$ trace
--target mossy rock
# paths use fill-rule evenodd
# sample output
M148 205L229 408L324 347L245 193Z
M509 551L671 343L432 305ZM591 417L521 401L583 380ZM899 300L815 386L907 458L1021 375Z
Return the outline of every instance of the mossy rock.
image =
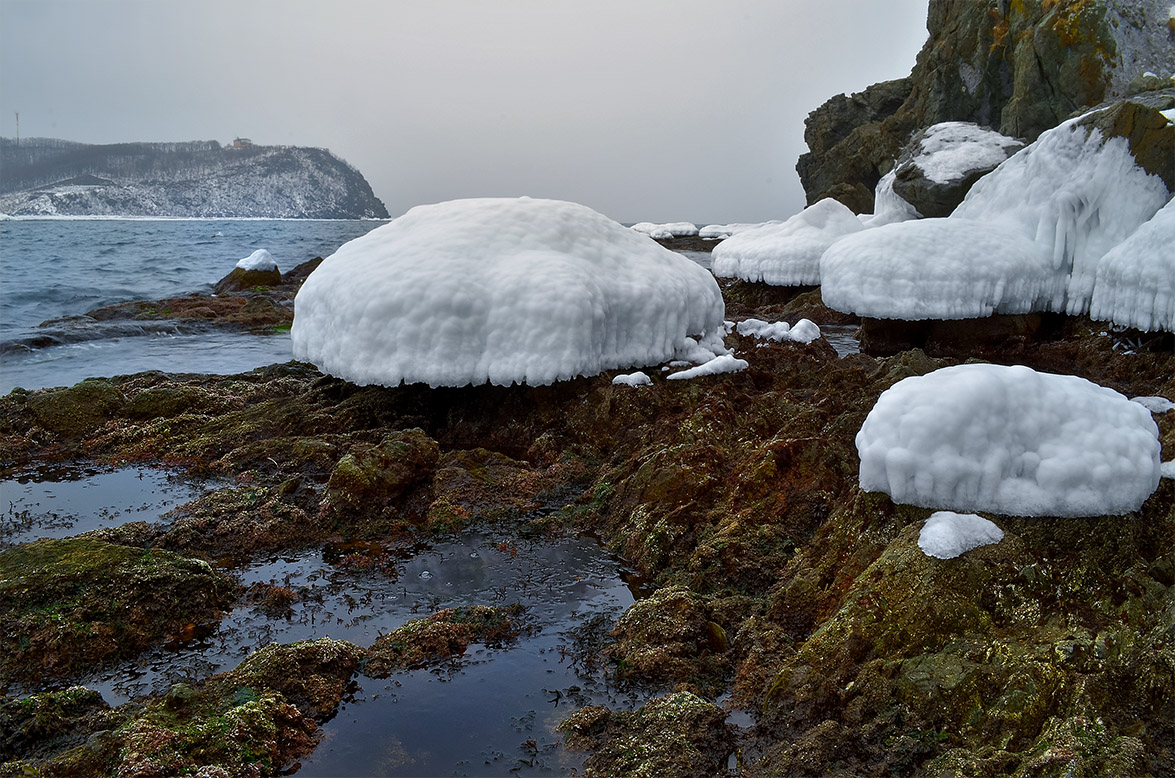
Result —
M558 726L565 734L568 748L592 751L585 764L585 777L591 778L709 778L723 773L728 755L734 750L729 727L725 724L726 713L715 705L689 692L678 692L651 701L635 711L613 711L601 706L592 706L579 710Z
M322 512L341 523L352 524L364 519L376 519L399 514L405 500L414 488L427 483L435 470L439 456L439 445L420 429L390 433L377 445L360 444L339 460L330 475L324 495Z
M34 680L69 675L134 655L193 624L217 621L238 597L241 588L231 578L202 562L164 551L127 547L84 538L30 542L0 553L0 672L5 679Z
M94 378L85 380L69 388L53 389L28 394L26 408L37 423L49 431L72 437L91 431L117 416L125 404L125 397L118 387L105 379Z
M43 756L78 744L96 729L108 729L114 717L99 692L76 686L65 689L40 693L23 698L13 698L0 701L0 763Z
M721 687L722 678L731 670L729 657L730 639L705 599L683 587L673 586L659 589L650 596L637 601L621 616L611 634L615 642L607 648L607 654L617 661L617 674L623 679L639 679L655 682L684 683L714 691Z
M492 645L515 638L523 628L524 609L520 606L498 607L471 605L442 610L426 618L411 620L390 633L380 636L372 647L367 651L362 670L365 675L376 678L386 677L394 672L460 657L470 644L476 642Z
M320 725L334 715L356 669L362 650L346 642L325 639L282 645L273 644L249 656L237 669L216 675L199 685L176 684L164 696L119 709L108 730L94 733L79 745L24 754L21 761L8 763L15 773L80 778L119 775L259 776L284 774L297 758L311 752L320 738ZM27 701L17 700L16 706L28 706Z
M248 270L241 268L234 268L231 272L220 280L214 287L214 292L218 295L247 293L261 288L262 291L267 291L271 287L280 285L282 281L282 275L279 270Z

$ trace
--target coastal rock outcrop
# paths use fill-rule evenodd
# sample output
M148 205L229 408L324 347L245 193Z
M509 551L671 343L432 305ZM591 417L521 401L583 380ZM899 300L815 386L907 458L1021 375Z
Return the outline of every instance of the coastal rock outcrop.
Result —
M872 192L913 131L945 121L971 121L1029 142L1073 113L1128 94L1135 79L1146 71L1169 71L1175 61L1175 42L1168 31L1169 5L1158 0L993 0L981 3L930 0L927 24L929 36L908 79L908 94L899 105L876 99L892 93L895 82L880 83L848 99L838 94L807 117L805 137L810 149L796 164L809 204L831 195L860 213L872 210ZM845 102L877 109L844 110Z

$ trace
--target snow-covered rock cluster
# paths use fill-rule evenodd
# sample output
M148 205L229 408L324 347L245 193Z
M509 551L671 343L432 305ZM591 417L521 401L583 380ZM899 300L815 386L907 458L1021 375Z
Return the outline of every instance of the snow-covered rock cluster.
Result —
M1000 162L1016 142L994 132L956 122L930 127L912 143L908 155L877 185L875 215L859 218L834 200L824 199L780 225L747 231L723 242L714 249L714 274L779 285L821 285L824 302L834 309L867 317L910 320L967 318L1049 311L1083 314L1097 297L1094 316L1142 329L1172 329L1175 319L1175 219L1164 205L1171 198L1163 179L1138 165L1127 137L1108 137L1091 125L1074 119L1042 134L1034 143ZM994 170L979 178L949 216L924 219L894 188L915 174L923 182L940 183L963 180L998 163Z
M651 365L678 358L704 363L725 354L722 295L712 275L699 265L579 204L521 198L463 200L419 207L341 248L311 274L297 295L292 335L295 358L312 362L326 372L360 384L428 383L433 386L523 383L541 385L616 368Z
M1038 373L1026 367L966 363L900 381L881 395L855 439L860 459L859 479L862 490L886 492L898 503L960 511L983 511L1022 516L1087 516L1126 513L1137 509L1158 486L1161 462L1157 427L1150 413L1140 404L1079 377Z
M753 318L748 318L737 323L735 329L741 335L778 342L789 341L807 344L821 337L821 332L818 325L807 319L801 319L793 326L784 321L770 322Z

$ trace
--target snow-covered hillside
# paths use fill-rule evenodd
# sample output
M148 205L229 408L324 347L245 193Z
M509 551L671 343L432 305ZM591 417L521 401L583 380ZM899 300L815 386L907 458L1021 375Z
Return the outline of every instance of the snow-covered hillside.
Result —
M281 146L222 147L217 141L165 144L134 143L97 146L42 139L23 139L19 144L4 138L0 142L0 213L16 216L119 216L305 218L385 218L389 215L361 173L325 149Z

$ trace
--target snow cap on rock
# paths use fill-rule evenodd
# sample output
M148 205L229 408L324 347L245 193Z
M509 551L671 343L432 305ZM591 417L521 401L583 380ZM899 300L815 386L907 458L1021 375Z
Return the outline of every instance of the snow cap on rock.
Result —
M940 369L927 375L907 378L883 392L855 438L860 460L859 484L863 490L886 492L898 503L960 511L981 511L1024 516L1087 516L1128 513L1139 508L1158 486L1160 469L1158 429L1147 409L1114 391L1077 377L1039 373L1027 367L969 364Z
M541 385L616 368L659 364L687 350L722 354L724 304L716 282L706 269L582 205L551 200L501 198L462 200L419 207L342 247L311 274L297 295L292 333L294 356L357 384L398 385L401 381L453 386L484 383Z
M992 315L1063 309L1067 284L1064 276L1055 272L1048 249L1000 225L952 217L896 222L846 237L829 247L820 260L821 292L824 303L833 309L868 317L905 320L978 318Z
M974 514L961 514L948 511L940 511L931 515L924 524L920 532L918 542L919 547L926 555L941 559L953 559L977 547L998 543L1004 538L1004 532L993 522Z
M712 250L712 270L715 275L782 286L815 285L821 282L819 265L820 257L829 246L846 235L864 230L864 226L852 211L834 199L825 198L780 224L768 225L732 235Z
M268 251L264 249L258 249L248 257L240 259L236 264L236 268L249 271L269 271L278 270L278 266L276 261Z

